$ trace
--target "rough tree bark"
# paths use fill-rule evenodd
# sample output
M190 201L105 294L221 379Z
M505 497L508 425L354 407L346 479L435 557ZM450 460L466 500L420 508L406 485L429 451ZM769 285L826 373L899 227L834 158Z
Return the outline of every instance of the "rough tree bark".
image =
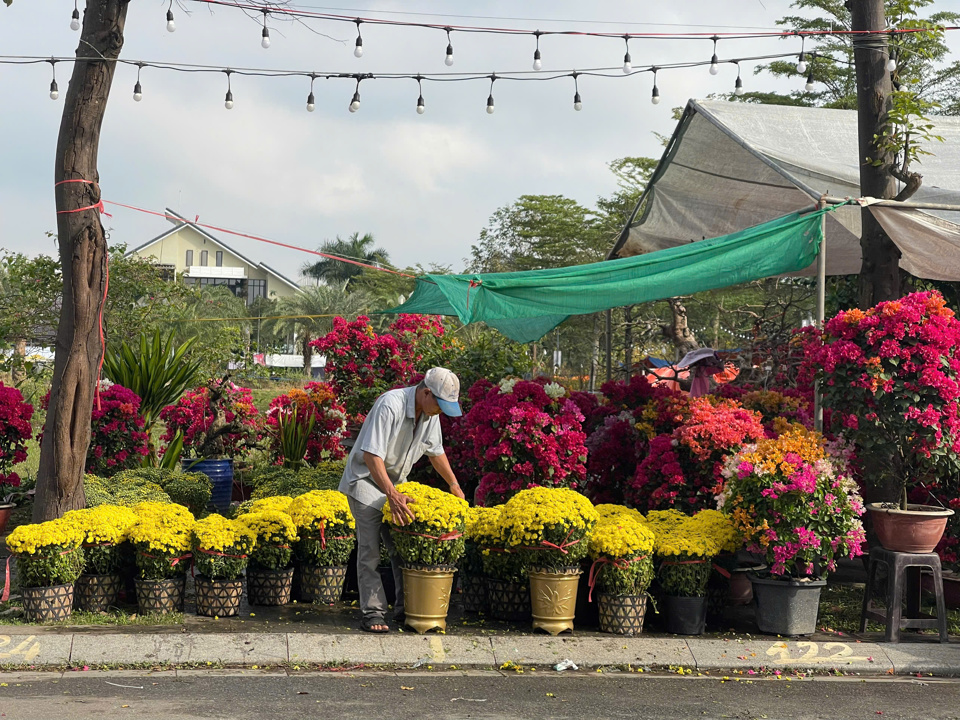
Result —
M97 162L101 126L123 39L128 0L87 0L77 57L65 99L57 146L54 177L56 198L58 238L64 287L48 413L44 428L33 520L42 521L58 517L68 510L85 506L82 480L90 435L90 419L102 347L99 331L99 316L106 285L106 239L97 209L69 212L100 203L100 185L65 180L99 181Z
M672 321L670 325L661 325L661 330L665 338L675 345L680 360L687 353L700 348L693 331L688 327L687 310L679 298L671 298L667 300L672 312Z
M891 173L896 161L892 153L880 151L875 138L883 135L881 125L888 110L892 84L886 65L887 59L884 6L883 0L847 0L846 4L851 13L852 29L878 33L874 35L854 36L854 51L858 98L858 124L861 195L889 200L896 195L894 179ZM900 251L867 207L861 208L861 239L862 263L859 278L859 304L861 308L870 307L881 301L895 299L901 296L901 284L899 267ZM867 162L866 158L882 161L880 165Z

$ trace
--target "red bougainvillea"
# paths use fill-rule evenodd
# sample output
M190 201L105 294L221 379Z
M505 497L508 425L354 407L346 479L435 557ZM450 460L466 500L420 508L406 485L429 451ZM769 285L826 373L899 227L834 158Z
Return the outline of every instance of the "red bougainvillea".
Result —
M166 431L162 438L165 443L172 441L178 431L183 431L185 452L195 457L233 457L240 454L247 446L258 440L261 434L261 419L253 403L251 391L228 381L217 407L211 404L211 387L200 387L184 393L175 405L166 406L159 415L166 424ZM214 427L216 415L221 410L223 415L222 420L230 431L221 433ZM215 381L211 385L218 390L223 381Z
M31 419L34 411L33 405L24 401L22 394L17 388L6 386L0 381L0 485L19 486L21 480L18 474L12 470L13 466L25 461L27 457L26 444L32 437Z

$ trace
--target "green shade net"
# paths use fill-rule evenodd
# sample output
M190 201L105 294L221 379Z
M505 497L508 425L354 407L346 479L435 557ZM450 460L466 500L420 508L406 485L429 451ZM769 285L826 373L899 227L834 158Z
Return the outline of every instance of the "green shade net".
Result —
M451 275L429 274L418 279L410 300L388 312L456 316L465 324L483 321L517 342L536 341L568 317L704 291L802 270L814 263L822 241L821 216L839 205L803 214L795 213L728 235L642 255L570 267L519 272Z

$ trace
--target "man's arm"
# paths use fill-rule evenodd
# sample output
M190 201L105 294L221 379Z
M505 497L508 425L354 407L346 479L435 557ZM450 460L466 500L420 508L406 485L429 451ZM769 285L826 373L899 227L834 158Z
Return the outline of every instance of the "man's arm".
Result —
M464 494L450 465L446 453L433 456L428 456L430 462L433 467L447 483L452 494L461 499L465 499Z
M371 477L386 496L389 502L394 523L400 526L405 526L414 519L413 512L406 505L413 502L411 498L398 492L388 475L382 458L370 452L364 452L364 461L371 473Z

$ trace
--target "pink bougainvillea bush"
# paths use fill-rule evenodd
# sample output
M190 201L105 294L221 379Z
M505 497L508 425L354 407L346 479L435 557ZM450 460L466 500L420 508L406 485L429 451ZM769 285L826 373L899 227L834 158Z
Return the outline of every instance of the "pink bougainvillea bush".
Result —
M314 418L314 424L308 440L305 461L309 464L313 465L323 460L339 460L347 455L341 444L347 416L345 407L339 403L335 392L329 384L322 382L310 382L302 389L294 389L271 400L266 417L267 427L274 428L278 425L277 414L281 409L295 408L298 419ZM276 463L281 464L284 460L277 435L270 433L271 449Z
M0 485L20 486L21 478L12 468L27 459L26 444L32 437L31 421L34 409L32 404L26 402L18 388L7 386L0 382Z
M492 505L502 503L521 490L538 486L579 488L585 478L587 453L582 425L583 415L562 386L545 378L530 381L505 379L489 388L482 399L477 400L463 420L463 434L472 444L472 454L481 480L476 495L479 504Z
M166 425L166 431L162 438L165 443L171 442L179 431L183 433L185 454L197 458L237 457L262 436L261 418L253 402L250 389L238 386L228 380L214 380L207 385L184 393L176 404L165 407L160 416Z
M906 504L908 481L939 476L941 468L955 467L960 446L960 323L938 292L918 292L896 301L882 302L867 311L845 310L827 322L822 333L809 333L801 373L807 381L820 377L825 406L832 408L832 427L854 443L858 456L900 487L901 503Z
M682 413L682 421L671 433L657 435L650 440L647 456L641 461L624 492L626 503L643 511L675 509L690 513L712 506L717 487L720 483L719 465L726 455L737 452L743 444L760 440L766 436L759 413L741 407L738 402L709 396L689 399Z

